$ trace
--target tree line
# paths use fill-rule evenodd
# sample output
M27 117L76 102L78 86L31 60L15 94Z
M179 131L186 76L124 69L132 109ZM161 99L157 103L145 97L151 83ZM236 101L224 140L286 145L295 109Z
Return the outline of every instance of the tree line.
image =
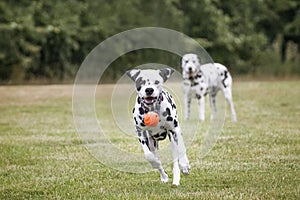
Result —
M73 80L78 69L83 60L94 47L105 39L118 33L132 28L152 26L169 28L182 32L198 41L200 45L204 47L214 60L226 64L234 74L259 74L284 76L289 75L300 75L299 51L300 47L300 0L294 0L189 0L159 0L155 1L143 0L63 0L1 0L0 5L0 83L20 83L34 81L57 82ZM178 67L179 57L169 53L151 50L132 52L117 59L105 73L105 81L113 81L123 73L118 66L126 66L130 67L147 62L156 62Z

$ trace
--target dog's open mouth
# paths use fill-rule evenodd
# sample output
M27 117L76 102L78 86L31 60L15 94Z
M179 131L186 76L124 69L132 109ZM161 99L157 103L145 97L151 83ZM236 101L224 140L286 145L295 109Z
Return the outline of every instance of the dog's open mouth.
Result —
M149 97L143 97L144 102L149 105L154 103L157 99L157 97L147 96Z

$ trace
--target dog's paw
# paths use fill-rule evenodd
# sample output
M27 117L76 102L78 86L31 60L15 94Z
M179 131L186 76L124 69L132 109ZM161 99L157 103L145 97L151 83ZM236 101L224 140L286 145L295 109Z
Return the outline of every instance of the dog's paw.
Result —
M180 185L179 183L172 183L172 187L176 187Z
M168 176L165 172L161 174L160 177L162 183L167 183L169 180Z
M188 163L184 165L181 164L180 166L181 172L185 175L191 174L190 173L190 166Z
M179 161L179 165L180 169L183 174L188 175L190 172L191 167L190 166L189 161L186 155L186 153L184 156L180 157Z
M190 174L190 168L182 168L181 170L184 175L186 175Z

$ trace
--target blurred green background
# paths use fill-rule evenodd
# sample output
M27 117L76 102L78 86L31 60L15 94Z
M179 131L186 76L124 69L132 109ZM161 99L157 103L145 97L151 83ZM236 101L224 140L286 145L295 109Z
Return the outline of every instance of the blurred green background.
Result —
M144 0L50 0L0 0L0 84L49 83L72 83L83 60L94 47L107 38L120 32L139 27L155 26L169 28L182 32L195 39L204 47L215 61L225 64L234 75L256 77L300 77L300 0L292 0L173 0L154 1ZM179 57L166 52L148 49L132 52L117 59L105 72L104 82L113 82L129 68L148 62L153 62L165 64L179 69Z

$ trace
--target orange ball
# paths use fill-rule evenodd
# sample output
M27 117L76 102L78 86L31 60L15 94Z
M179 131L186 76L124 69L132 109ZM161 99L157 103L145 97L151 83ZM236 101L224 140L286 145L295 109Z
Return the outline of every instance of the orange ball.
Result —
M156 126L159 122L159 117L157 113L153 112L149 112L145 114L144 118L144 122L146 126L150 126L152 127Z

